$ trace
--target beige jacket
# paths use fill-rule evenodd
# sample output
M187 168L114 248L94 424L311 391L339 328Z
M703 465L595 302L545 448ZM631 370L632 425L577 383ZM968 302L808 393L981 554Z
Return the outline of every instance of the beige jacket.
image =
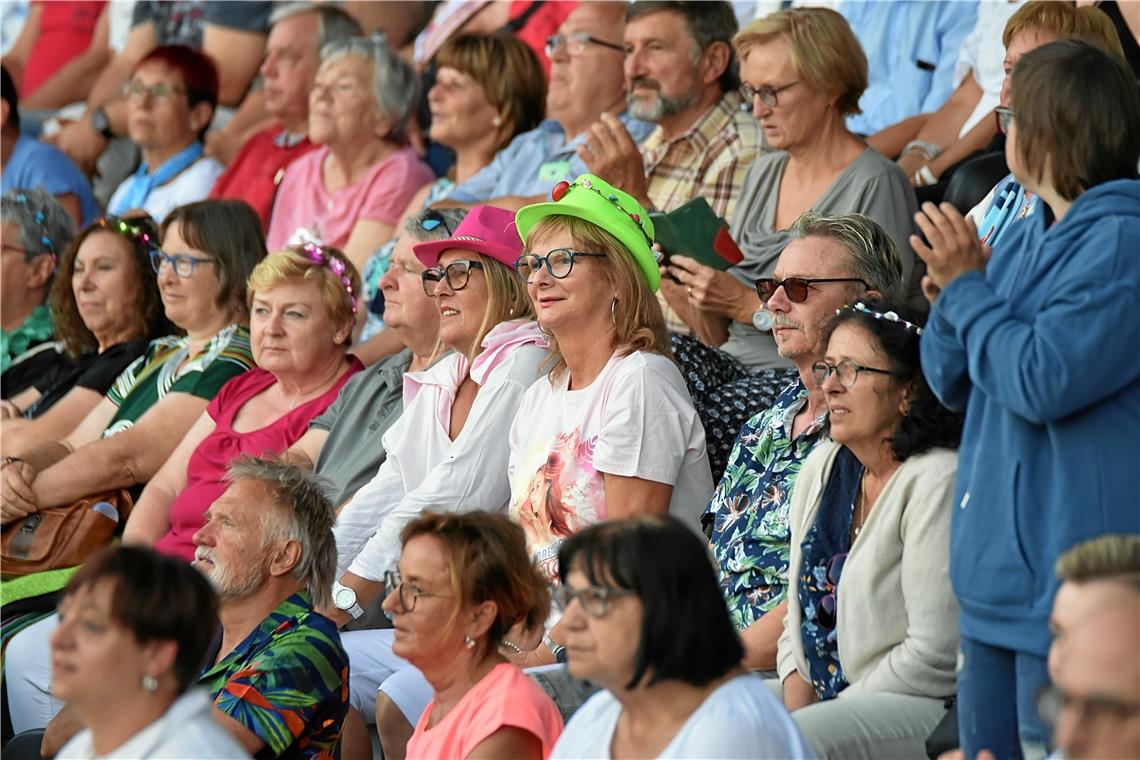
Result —
M957 453L942 448L909 458L895 471L877 500L847 558L837 592L837 635L840 662L850 686L840 693L841 698L868 692L885 692L941 698L955 694L958 606L948 578L949 537ZM797 596L801 562L800 543L816 518L827 479L840 445L826 440L808 456L798 476L790 507L791 543L787 613L778 646L777 668L781 682L796 669L807 681L809 671L800 633L801 611Z

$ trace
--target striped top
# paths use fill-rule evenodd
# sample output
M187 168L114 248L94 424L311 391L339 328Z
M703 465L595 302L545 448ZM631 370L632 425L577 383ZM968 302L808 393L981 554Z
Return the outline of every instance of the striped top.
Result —
M168 336L151 341L144 354L123 370L106 396L119 408L101 437L108 438L130 427L144 414L170 392L184 392L205 399L212 399L224 383L254 366L248 329L236 323L223 329L195 356L188 361L190 337Z

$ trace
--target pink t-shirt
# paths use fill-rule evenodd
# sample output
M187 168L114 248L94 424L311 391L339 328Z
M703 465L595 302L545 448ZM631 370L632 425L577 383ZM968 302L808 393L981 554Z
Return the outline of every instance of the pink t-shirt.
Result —
M271 252L282 249L296 230L303 227L315 231L325 244L344 249L357 220L371 220L395 226L417 190L435 179L433 172L406 146L394 151L373 167L361 181L332 192L326 190L322 176L322 168L329 151L325 145L293 161L287 168L276 197L267 238L268 248Z
M407 746L407 760L468 757L474 748L501 728L509 726L530 732L540 740L544 759L549 756L562 730L563 722L557 706L536 683L514 664L502 663L494 668L468 691L454 708L435 726L428 728L434 700L425 709Z
M206 411L215 422L215 428L195 449L187 465L187 484L173 501L169 514L170 528L154 547L160 552L192 562L194 555L193 534L203 526L205 510L225 491L224 475L231 461L241 455L259 456L282 453L307 431L309 422L322 413L336 398L343 384L364 366L353 356L348 361L348 369L328 391L300 406L262 428L247 432L238 432L233 429L234 418L246 402L276 382L274 375L260 368L254 368L228 381L209 404Z

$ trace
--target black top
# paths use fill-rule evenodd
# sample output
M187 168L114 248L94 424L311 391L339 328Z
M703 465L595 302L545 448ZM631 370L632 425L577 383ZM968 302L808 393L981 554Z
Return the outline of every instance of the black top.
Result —
M99 354L92 354L82 357L77 363L70 360L59 350L40 352L55 355L54 363L48 366L50 356L40 361L43 373L30 384L41 392L41 397L25 411L25 417L32 418L40 416L65 396L75 387L88 388L101 396L107 393L118 376L137 358L143 354L149 342L146 338L116 344ZM17 367L13 367L5 374L6 378ZM37 357L29 357L29 361Z

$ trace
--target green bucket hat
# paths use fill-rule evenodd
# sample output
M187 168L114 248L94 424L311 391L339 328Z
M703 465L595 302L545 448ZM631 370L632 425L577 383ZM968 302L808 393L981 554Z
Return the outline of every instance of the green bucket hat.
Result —
M658 260L652 248L654 237L653 225L646 211L633 197L592 174L582 174L571 183L559 182L552 190L553 201L528 205L518 210L515 221L520 237L525 240L530 230L543 218L555 215L573 216L592 223L614 236L630 254L644 276L651 291L656 292L661 284Z

